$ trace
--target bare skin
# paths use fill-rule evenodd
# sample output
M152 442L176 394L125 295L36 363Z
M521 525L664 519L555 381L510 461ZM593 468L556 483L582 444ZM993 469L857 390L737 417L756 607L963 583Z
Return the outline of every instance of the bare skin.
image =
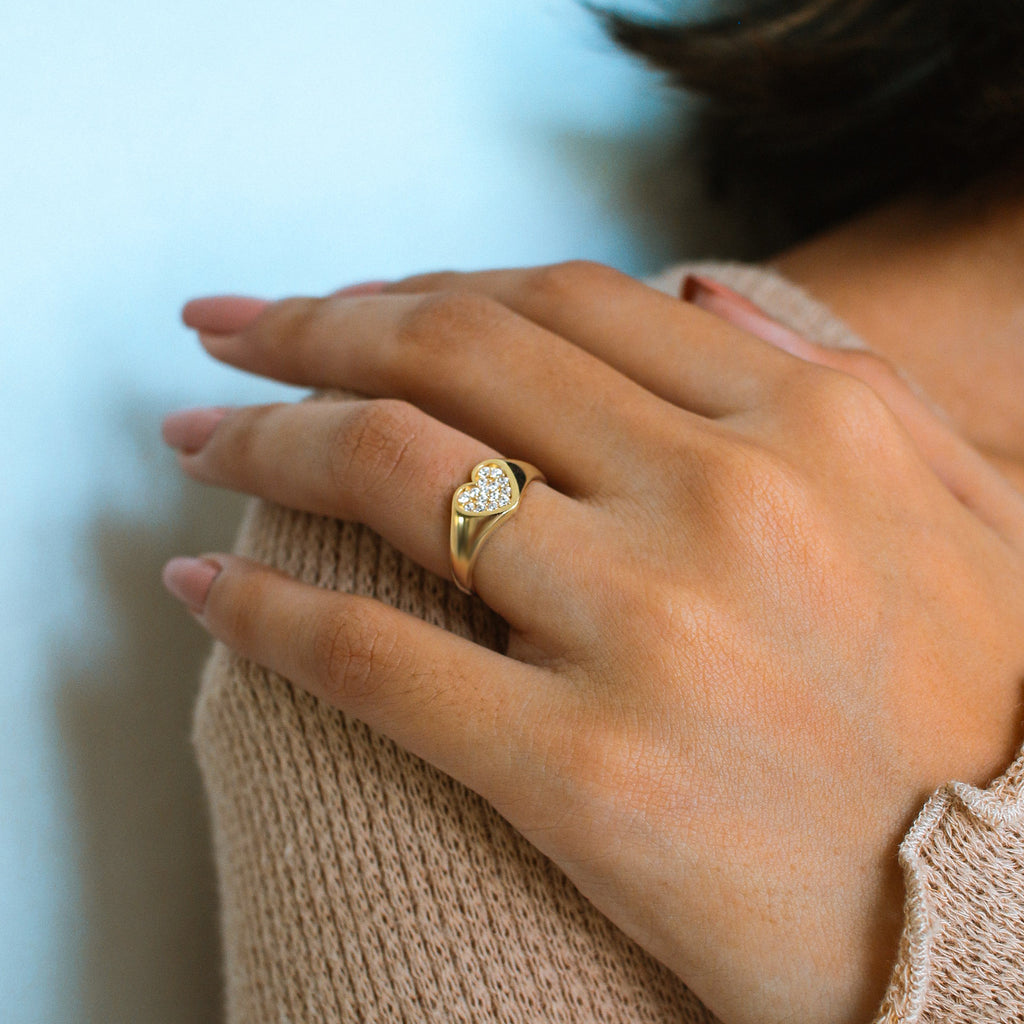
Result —
M1012 190L1012 182L979 189L954 201L905 200L850 222L778 257L774 262L783 275L806 288L839 315L879 353L907 372L948 415L960 433L994 462L1017 487L1024 491L1024 198Z
M991 467L871 359L786 351L601 267L577 264L540 270L416 278L375 294L268 303L227 298L192 304L185 315L214 357L261 375L366 394L367 400L178 414L164 431L189 476L314 511L364 521L431 571L446 575L450 492L476 462L497 452L541 465L551 485L532 484L517 515L490 540L475 573L480 597L511 623L509 657L481 649L375 602L304 586L250 562L222 554L171 563L166 581L214 637L359 717L478 791L563 869L598 907L688 983L726 1023L869 1020L885 988L901 921L895 847L928 793L952 777L983 784L1013 753L1024 659L1024 502Z

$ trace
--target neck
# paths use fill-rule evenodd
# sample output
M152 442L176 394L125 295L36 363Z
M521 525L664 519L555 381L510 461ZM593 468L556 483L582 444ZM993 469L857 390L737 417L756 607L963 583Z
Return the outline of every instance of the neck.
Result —
M870 213L781 255L774 262L780 272L826 304L881 355L906 372L949 417L959 430L1024 490L1024 197L987 190L949 201L908 200Z

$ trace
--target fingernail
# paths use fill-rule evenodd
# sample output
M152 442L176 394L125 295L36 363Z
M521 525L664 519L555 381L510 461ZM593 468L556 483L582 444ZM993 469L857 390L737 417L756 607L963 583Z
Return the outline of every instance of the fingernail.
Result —
M197 558L179 557L170 560L165 566L162 573L162 582L170 594L182 602L195 614L202 614L212 583L224 567L212 558Z
M171 447L185 454L195 454L203 448L219 423L229 414L230 408L200 408L181 411L170 414L162 422L162 435L165 442Z
M691 304L699 305L701 294L711 291L709 286L712 282L707 279L691 274L687 274L684 278L681 286L679 298Z
M720 307L735 310L741 309L749 313L765 316L764 312L747 298L713 279L691 274L686 276L682 284L681 297L686 301L712 312Z
M374 280L350 285L337 290L333 294L337 297L355 297L376 295L381 293L390 282L383 280Z
M249 326L270 303L268 300L234 295L198 298L190 301L182 308L181 318L187 327L200 332L215 334L233 334Z
M683 282L680 295L682 299L720 318L774 346L800 358L807 359L813 357L814 346L794 331L772 318L750 300L717 281L696 275L687 275Z

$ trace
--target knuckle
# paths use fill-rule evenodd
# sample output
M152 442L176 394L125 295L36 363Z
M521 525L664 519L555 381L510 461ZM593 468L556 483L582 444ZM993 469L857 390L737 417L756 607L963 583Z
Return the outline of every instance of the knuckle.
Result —
M816 375L803 398L804 413L808 418L810 427L826 440L847 450L873 451L889 442L894 436L894 417L888 407L872 386L860 378L847 373L827 372Z
M672 471L659 473L659 483L669 491L658 490L658 498L698 509L706 507L717 511L722 504L730 505L762 489L770 490L774 486L787 487L796 485L795 471L782 456L766 444L738 433L717 431L712 427L700 437L684 435L667 438L659 448L667 457L660 461L662 468L672 466Z
M328 474L333 486L351 490L353 479L357 480L362 490L370 492L392 484L405 465L407 455L422 427L423 415L409 403L399 400L384 399L355 405L340 421L328 450Z
M737 523L750 522L750 516L778 520L789 515L794 508L802 504L807 485L795 467L779 454L768 448L750 441L735 440L730 443L713 447L702 468L705 485L714 497L711 503L717 522L731 521L738 510L743 510L736 519Z
M466 337L478 336L492 329L510 315L506 309L490 297L467 291L446 291L425 296L406 312L397 329L397 337L399 358L405 360L411 356L430 359L452 350L453 342Z
M256 572L224 573L219 584L212 589L206 609L206 615L218 621L218 635L230 648L245 653L255 649L259 634L263 632L264 608L268 606L270 581L264 573Z
M768 551L786 538L806 531L816 516L816 502L813 481L784 453L749 439L737 437L715 438L675 460L684 469L675 475L668 499L675 507L685 508L694 534L700 537L701 564L713 574L719 566L741 559L745 564L760 565ZM667 536L661 540L671 555L655 550L651 553L655 564L670 564L677 540Z
M603 264L586 260L572 260L536 268L526 278L524 287L533 303L545 305L556 305L576 297L581 293L589 293L607 286L620 277L619 272Z
M323 314L324 301L320 299L293 297L276 302L266 314L258 319L253 326L252 344L268 358L277 363L286 360L290 363L301 356L304 341L312 335Z
M465 276L461 271L443 270L420 274L407 277L390 286L390 290L396 292L417 293L456 290L463 281Z
M893 365L889 360L875 353L861 350L848 350L842 352L844 367L848 373L865 381L870 382L880 379L898 379L898 374Z
M231 413L202 450L201 455L219 471L228 474L234 479L240 478L248 480L253 469L259 462L260 438L273 433L272 420L284 406L284 402L236 410Z
M887 394L891 394L894 387L905 388L907 383L894 366L888 359L871 352L855 350L837 352L835 365L844 372Z
M379 703L379 694L395 658L397 647L395 637L387 631L366 606L352 609L350 614L340 615L336 613L323 615L314 626L310 650L314 665L314 676L319 682L319 688L324 698L337 706L354 709L371 702Z

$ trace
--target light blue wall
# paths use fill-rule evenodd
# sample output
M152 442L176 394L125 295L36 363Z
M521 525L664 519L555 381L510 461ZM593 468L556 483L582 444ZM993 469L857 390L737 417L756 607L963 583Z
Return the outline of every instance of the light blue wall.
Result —
M281 393L206 361L175 317L184 298L225 289L265 295L322 291L353 281L439 267L531 263L585 255L637 272L651 270L670 254L658 209L644 209L642 180L652 141L668 130L665 105L651 79L612 51L573 0L342 0L151 3L139 0L5 4L0 17L0 633L5 668L0 682L0 1017L13 1023L207 1020L218 998L207 835L188 736L189 712L204 641L159 589L155 573L167 555L230 543L238 504L182 485L156 439L160 414L181 405L241 401Z

